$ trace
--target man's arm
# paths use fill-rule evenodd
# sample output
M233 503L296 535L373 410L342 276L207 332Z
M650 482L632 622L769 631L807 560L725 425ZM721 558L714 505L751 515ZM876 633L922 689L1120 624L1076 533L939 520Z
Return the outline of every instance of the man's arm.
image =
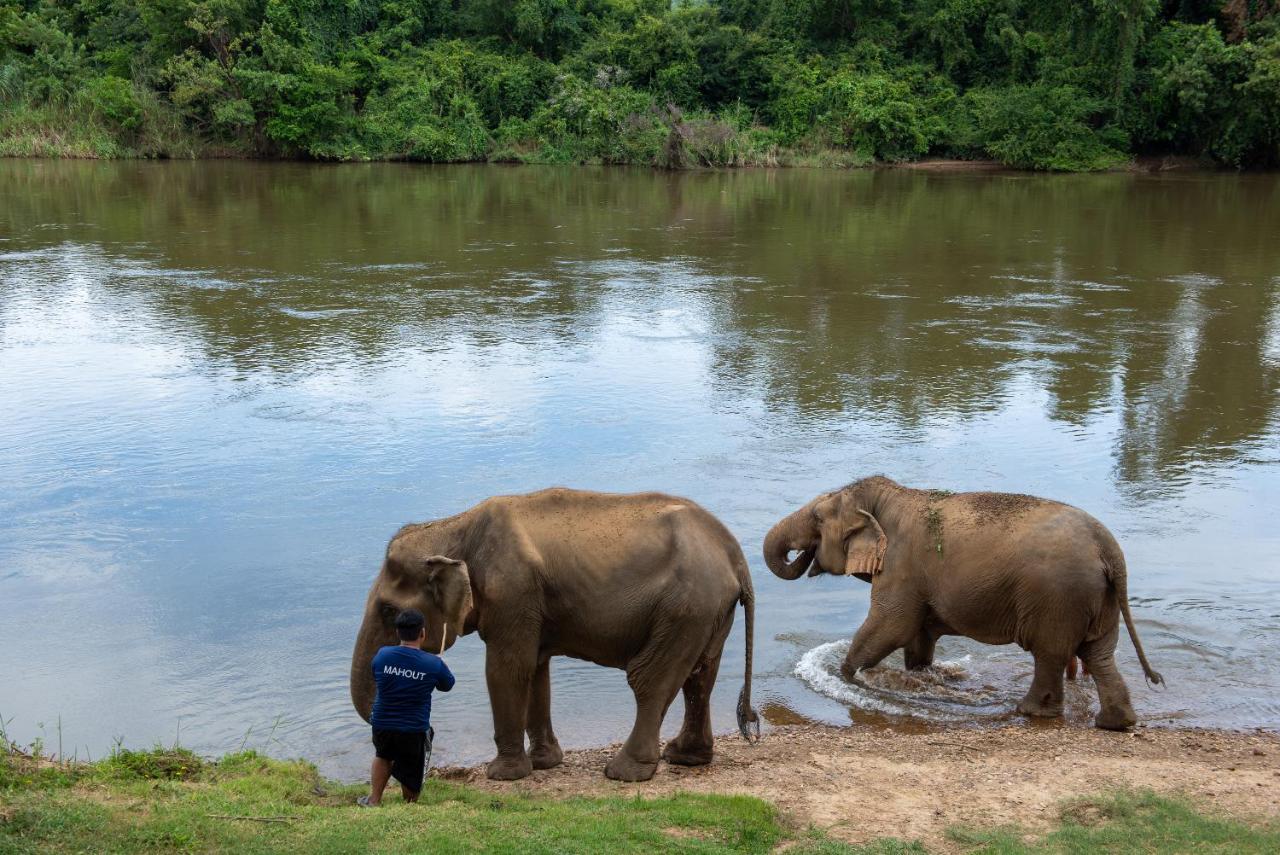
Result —
M436 676L436 688L444 692L450 691L455 686L455 677L442 659L439 660L438 672Z

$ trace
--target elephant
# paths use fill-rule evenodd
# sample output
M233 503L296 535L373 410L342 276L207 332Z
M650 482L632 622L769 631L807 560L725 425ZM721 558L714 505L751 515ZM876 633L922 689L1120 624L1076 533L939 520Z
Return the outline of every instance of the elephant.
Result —
M880 474L818 496L771 527L762 545L766 564L775 575L792 581L804 573L850 575L872 584L868 617L856 632L840 670L851 681L860 669L870 668L901 647L908 670L931 666L938 637L959 634L987 644L1015 643L1034 655L1035 669L1031 687L1016 709L1024 715L1050 717L1062 715L1064 673L1077 655L1095 681L1101 705L1093 723L1103 729L1124 730L1137 722L1127 687L1114 663L1121 614L1147 680L1160 685L1164 679L1150 666L1133 623L1128 600L1126 563L1120 547L1106 527L1082 510L1056 501L1023 495L988 492L952 493L907 488Z
M550 720L550 658L563 655L625 670L637 706L634 726L622 749L607 762L606 776L619 781L648 781L657 768L660 725L677 692L683 690L685 710L682 728L660 755L674 765L708 764L714 754L709 705L723 650L739 602L745 611L745 676L737 707L738 727L750 742L750 722L758 739L759 720L750 702L754 621L754 593L747 563L737 540L716 517L690 500L660 493L614 494L553 488L528 494L491 497L452 517L402 527L389 541L380 571L370 589L352 658L351 695L356 711L368 722L375 691L369 662L381 645L392 643L396 613L412 606L425 614L428 651L448 649L461 635L477 632L485 644L485 670L498 754L486 767L489 779L515 780L562 763L563 754Z

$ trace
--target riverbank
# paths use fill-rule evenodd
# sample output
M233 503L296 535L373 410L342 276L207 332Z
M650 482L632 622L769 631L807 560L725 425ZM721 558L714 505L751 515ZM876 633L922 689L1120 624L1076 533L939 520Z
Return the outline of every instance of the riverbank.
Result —
M603 778L601 771L613 748L569 752L561 768L536 772L514 787L530 794L578 797L625 791L654 796L678 793L723 793L752 796L775 804L796 824L818 828L833 838L859 844L886 837L923 841L928 848L947 848L951 828L989 829L1015 825L1036 834L1046 834L1061 821L1063 804L1074 798L1117 790L1150 791L1165 797L1183 798L1203 809L1252 822L1280 819L1280 736L1274 733L1142 728L1120 734L1085 728L1018 724L994 730L935 729L925 733L804 725L775 728L757 745L747 745L737 735L718 738L716 762L701 769L662 765L654 780L643 785L618 785ZM485 781L482 768L438 770L442 777L488 791L509 790L511 786Z
M382 809L368 810L353 805L364 786L325 781L308 762L272 760L250 751L209 762L183 750L119 751L99 763L64 765L11 752L0 756L0 850L14 853L151 850L292 852L411 851L629 852L650 851L839 853L876 852L1206 851L1263 852L1280 848L1280 736L1267 733L1141 729L1131 734L1021 725L992 731L940 730L919 734L811 726L777 727L758 746L724 736L712 766L694 769L662 765L653 782L618 784L600 774L610 749L570 751L563 766L512 784L486 781L481 767L438 770L415 807L391 797Z

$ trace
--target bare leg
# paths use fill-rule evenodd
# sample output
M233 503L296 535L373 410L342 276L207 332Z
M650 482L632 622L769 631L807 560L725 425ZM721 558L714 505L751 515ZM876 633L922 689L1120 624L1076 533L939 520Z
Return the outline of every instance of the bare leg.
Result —
M1127 687L1115 664L1114 652L1118 636L1118 626L1104 636L1081 647L1082 661L1093 678L1099 694L1100 710L1095 719L1095 725L1102 729L1123 730L1134 725L1137 720Z
M533 769L547 769L560 765L563 759L563 752L553 732L550 711L550 672L549 658L539 663L534 673L531 688L526 726L529 739L529 755Z
M419 797L419 792L411 790L402 784L401 787L402 797L406 803L413 803L417 801Z
M1032 685L1025 697L1018 704L1017 711L1025 715L1041 717L1056 717L1062 715L1063 703L1064 678L1068 655L1037 653L1035 657L1035 671Z
M934 659L936 639L927 629L922 629L904 649L905 666L909 670L918 670L927 668L932 666Z
M536 651L517 646L500 645L491 641L486 648L486 678L494 721L494 738L498 754L488 765L486 771L488 778L495 780L515 780L527 776L532 770L532 764L525 750L525 730L533 677L537 666Z
M372 807L380 804L384 792L390 778L392 765L390 761L375 756L371 765L371 790L368 802Z
M721 656L718 651L712 659L703 662L699 668L687 678L683 686L685 709L683 725L678 735L666 745L662 756L669 762L680 765L703 765L712 761L714 740L711 726L710 699L717 675Z

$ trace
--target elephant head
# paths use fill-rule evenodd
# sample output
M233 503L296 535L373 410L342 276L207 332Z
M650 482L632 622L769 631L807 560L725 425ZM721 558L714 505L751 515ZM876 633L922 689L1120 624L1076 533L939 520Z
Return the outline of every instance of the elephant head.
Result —
M443 654L465 631L474 605L469 571L466 562L441 555L418 555L412 546L397 538L391 543L379 574L370 591L353 655L350 682L352 700L357 711L367 721L371 713L375 690L371 669L372 658L382 646L398 643L394 622L397 615L406 608L416 608L423 613L426 623L426 642L424 650Z
M888 540L878 521L869 507L873 507L870 496L863 495L855 486L821 495L775 524L766 536L763 547L766 564L775 575L788 580L796 579L807 570L811 576L825 572L834 575L852 575L868 581L881 570ZM792 551L800 552L794 560L788 560Z

